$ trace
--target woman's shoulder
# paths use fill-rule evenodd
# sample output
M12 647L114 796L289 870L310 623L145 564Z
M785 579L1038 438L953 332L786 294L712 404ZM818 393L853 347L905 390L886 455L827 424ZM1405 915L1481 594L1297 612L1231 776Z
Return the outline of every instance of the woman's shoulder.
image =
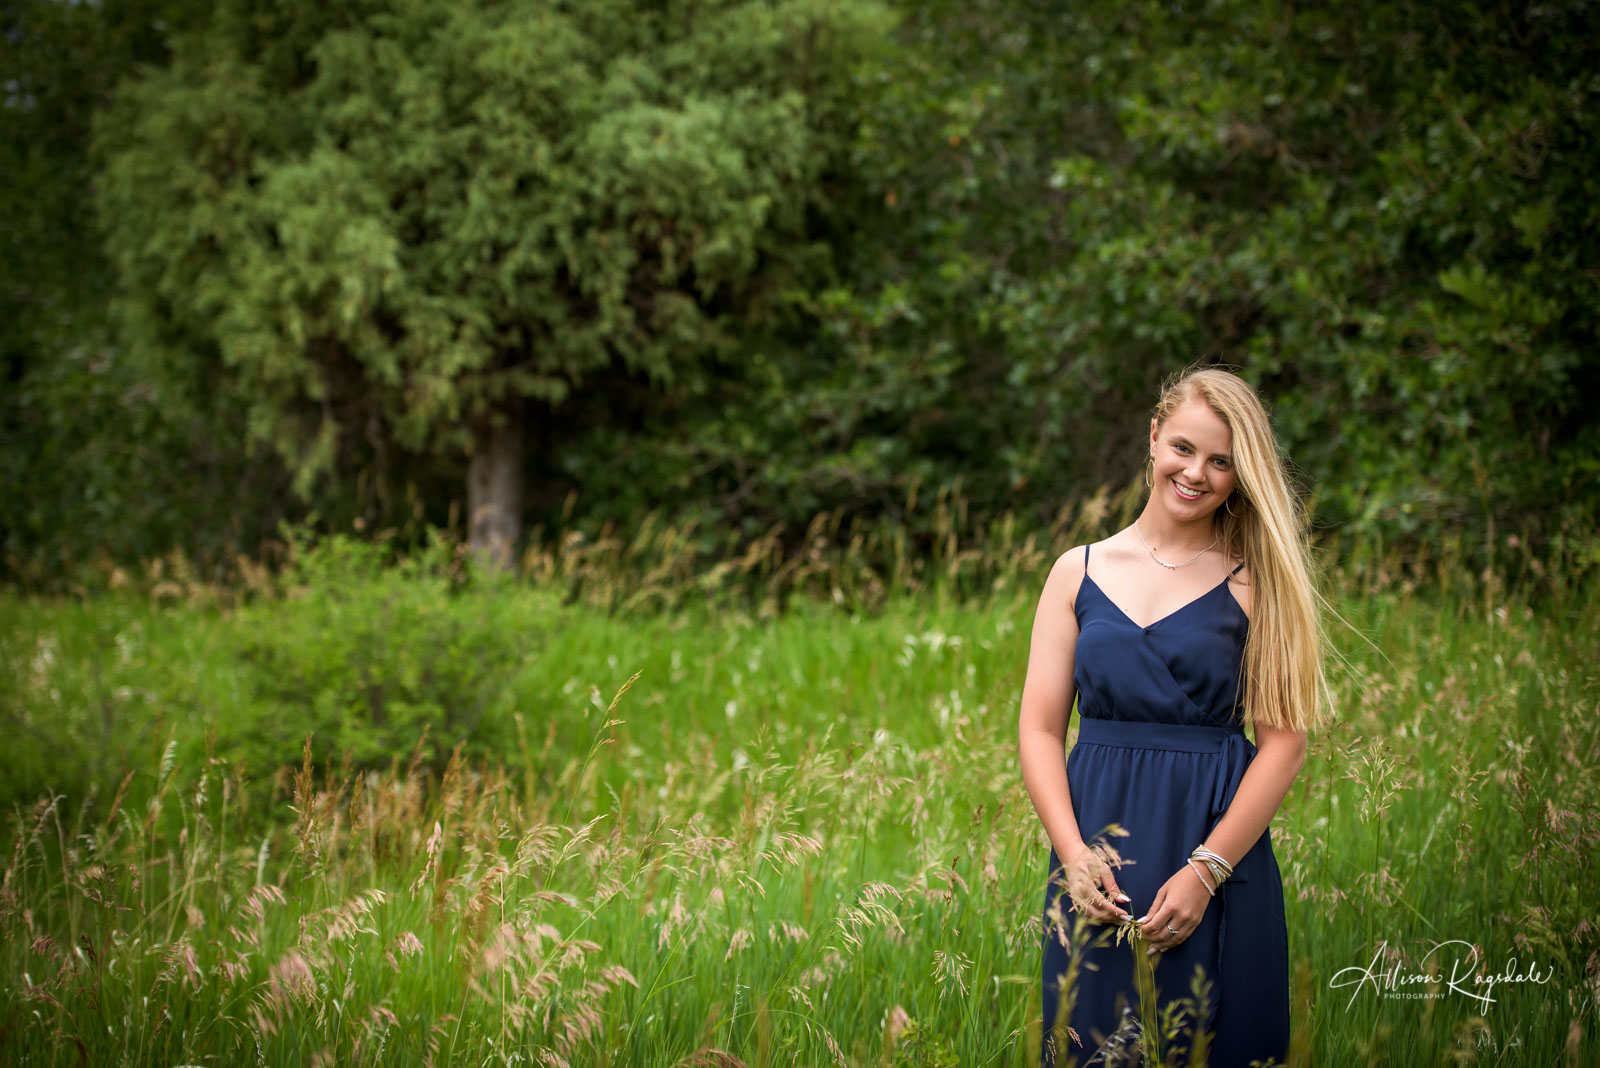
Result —
M1052 575L1058 575L1063 578L1073 580L1072 585L1076 586L1076 581L1082 578L1086 571L1086 550L1092 552L1096 546L1080 544L1067 549L1056 558L1052 571Z
M1049 582L1064 591L1064 601L1070 609L1075 609L1077 596L1090 570L1099 570L1106 566L1114 568L1127 563L1131 558L1122 531L1102 540L1074 545L1056 558Z
M1058 601L1066 606L1069 611L1075 611L1077 596L1086 572L1086 550L1092 552L1096 545L1079 544L1068 549L1056 558L1046 584L1048 588L1052 587L1059 592Z
M1252 596L1251 569L1241 556L1228 562L1230 572L1227 581L1231 593L1248 620L1252 615Z

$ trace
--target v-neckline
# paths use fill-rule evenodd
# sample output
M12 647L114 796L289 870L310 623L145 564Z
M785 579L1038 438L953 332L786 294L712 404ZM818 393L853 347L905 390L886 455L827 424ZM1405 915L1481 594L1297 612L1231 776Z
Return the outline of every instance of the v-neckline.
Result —
M1227 584L1232 574L1227 575L1215 586L1205 591L1178 608L1148 625L1140 625L1129 616L1103 589L1086 571L1084 580L1093 584L1102 597L1124 620L1145 632L1149 631L1178 615L1216 592Z

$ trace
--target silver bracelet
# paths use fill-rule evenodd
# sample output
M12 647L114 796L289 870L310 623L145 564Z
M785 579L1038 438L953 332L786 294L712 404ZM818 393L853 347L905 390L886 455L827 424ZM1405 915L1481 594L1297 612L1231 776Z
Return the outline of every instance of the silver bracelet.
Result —
M1195 847L1190 860L1199 860L1204 863L1218 886L1233 875L1233 866L1218 854L1207 849L1203 845Z
M1209 895L1215 897L1215 890L1200 873L1200 869L1194 865L1194 861L1191 859L1186 863L1197 876L1201 880L1202 884L1207 890Z

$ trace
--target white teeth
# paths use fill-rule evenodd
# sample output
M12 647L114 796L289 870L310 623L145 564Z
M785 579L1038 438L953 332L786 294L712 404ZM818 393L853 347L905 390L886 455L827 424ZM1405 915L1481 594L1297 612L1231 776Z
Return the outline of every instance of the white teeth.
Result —
M1191 490L1179 483L1173 482L1174 486L1178 489L1180 495L1193 499L1203 494L1203 491L1195 491Z

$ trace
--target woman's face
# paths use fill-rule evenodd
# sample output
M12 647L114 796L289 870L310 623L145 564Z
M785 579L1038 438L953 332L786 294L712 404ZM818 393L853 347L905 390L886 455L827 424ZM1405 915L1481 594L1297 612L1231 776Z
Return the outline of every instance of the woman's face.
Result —
M1201 398L1193 398L1177 408L1159 428L1152 419L1151 446L1154 458L1151 493L1159 496L1177 518L1189 520L1207 517L1222 505L1237 486L1232 457L1232 434L1220 416ZM1199 491L1199 497L1188 496L1189 491Z

